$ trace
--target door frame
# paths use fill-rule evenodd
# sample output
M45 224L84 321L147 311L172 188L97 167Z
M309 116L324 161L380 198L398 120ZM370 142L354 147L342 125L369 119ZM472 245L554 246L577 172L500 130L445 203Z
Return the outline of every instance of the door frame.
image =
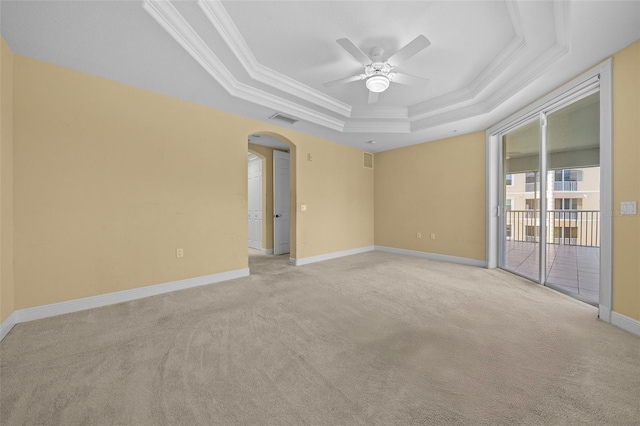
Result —
M612 198L612 60L608 59L585 73L574 79L530 105L506 118L486 131L486 242L487 268L498 268L500 252L499 229L502 205L501 172L502 165L501 156L501 134L537 116L545 115L560 104L564 103L595 83L600 89L600 208L601 212L600 277L599 318L611 323L612 280L612 215L607 213L613 211Z

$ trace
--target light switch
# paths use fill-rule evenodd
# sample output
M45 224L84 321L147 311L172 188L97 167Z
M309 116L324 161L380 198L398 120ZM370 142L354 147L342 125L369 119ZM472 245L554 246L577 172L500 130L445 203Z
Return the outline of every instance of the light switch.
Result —
M620 214L623 215L637 215L637 202L635 201L627 201L625 202L621 202L620 210Z
M300 210L304 212L305 211L307 210L307 205L304 205L304 204L300 206Z

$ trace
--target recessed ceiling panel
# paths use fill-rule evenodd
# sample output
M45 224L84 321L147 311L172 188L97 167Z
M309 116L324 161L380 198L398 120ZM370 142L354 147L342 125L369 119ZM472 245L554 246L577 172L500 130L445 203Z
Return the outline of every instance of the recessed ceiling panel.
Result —
M506 2L360 2L348 1L314 2L242 1L238 2L223 2L224 7L259 63L280 73L356 107L367 107L367 92L362 81L326 88L321 83L361 73L364 68L335 41L346 36L367 54L375 47L384 49L384 57L388 57L422 33L431 41L431 45L399 66L396 71L430 79L429 83L406 86L394 84L380 96L376 107L405 107L464 88L503 50L516 35Z

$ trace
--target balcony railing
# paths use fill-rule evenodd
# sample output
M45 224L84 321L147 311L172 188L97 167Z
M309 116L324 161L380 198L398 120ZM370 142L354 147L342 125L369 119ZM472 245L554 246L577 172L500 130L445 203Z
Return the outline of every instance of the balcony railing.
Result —
M554 191L563 192L573 192L578 191L578 181L557 181L553 183L554 187ZM539 189L539 182L535 183L531 182L529 183L525 183L525 192L533 192Z
M555 244L592 247L599 247L600 241L600 210L548 210L546 215L547 237L548 244ZM505 212L506 230L506 237L507 241L539 242L540 223L538 210L510 210Z
M578 189L578 182L576 181L557 181L555 182L554 183L554 191L577 191Z

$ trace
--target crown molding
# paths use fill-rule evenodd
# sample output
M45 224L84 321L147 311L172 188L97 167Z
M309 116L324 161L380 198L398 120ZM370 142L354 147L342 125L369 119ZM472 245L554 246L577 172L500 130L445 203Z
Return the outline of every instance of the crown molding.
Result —
M377 107L370 111L364 111L356 109L352 110L351 118L356 119L385 119L406 120L409 118L408 113L408 109L405 107Z
M411 128L412 132L423 130L440 125L458 121L478 115L489 113L536 79L552 64L570 52L569 34L569 2L554 2L554 9L556 40L543 54L526 65L523 70L484 100L467 106L436 115L411 115L411 108L410 113Z
M506 1L515 35L502 52L498 54L468 86L459 90L407 108L376 108L370 111L355 111L349 106L259 64L219 0L198 0L198 4L252 78L330 111L355 120L337 118L246 84L239 82L168 0L143 0L143 7L230 95L246 101L289 114L298 118L336 131L348 133L410 133L488 113L535 80L552 64L570 51L568 32L569 27L569 2L554 2L554 9L556 40L544 53L524 66L524 70L501 86L498 90L481 101L477 98L485 89L505 72L522 53L527 44L523 34L517 3L513 0Z
M257 60L226 10L219 0L198 0L198 5L225 41L231 50L250 76L254 79L282 91L346 117L350 117L352 108L351 106L297 81L260 64Z
M169 33L187 52L221 84L225 90L231 94L237 81L220 60L206 45L191 26L187 23L170 2L154 0L144 0L142 5L143 9L157 21L163 29Z
M292 115L298 118L338 131L344 131L344 121L334 118L298 104L237 81L221 61L211 50L169 1L158 0L144 0L142 7L150 15L232 96Z
M411 133L412 131L410 123L405 121L403 122L365 121L352 121L345 123L344 130L345 133Z
M415 121L423 119L430 113L434 111L450 107L460 103L471 101L477 97L486 87L500 77L519 55L521 55L527 44L523 34L519 11L515 0L511 0L506 2L514 33L514 36L504 49L502 49L474 79L469 85L461 89L421 103L413 105L408 108L410 120Z
M450 111L435 115L411 122L411 132L415 132L450 123L480 115L490 111L486 102L480 102Z

